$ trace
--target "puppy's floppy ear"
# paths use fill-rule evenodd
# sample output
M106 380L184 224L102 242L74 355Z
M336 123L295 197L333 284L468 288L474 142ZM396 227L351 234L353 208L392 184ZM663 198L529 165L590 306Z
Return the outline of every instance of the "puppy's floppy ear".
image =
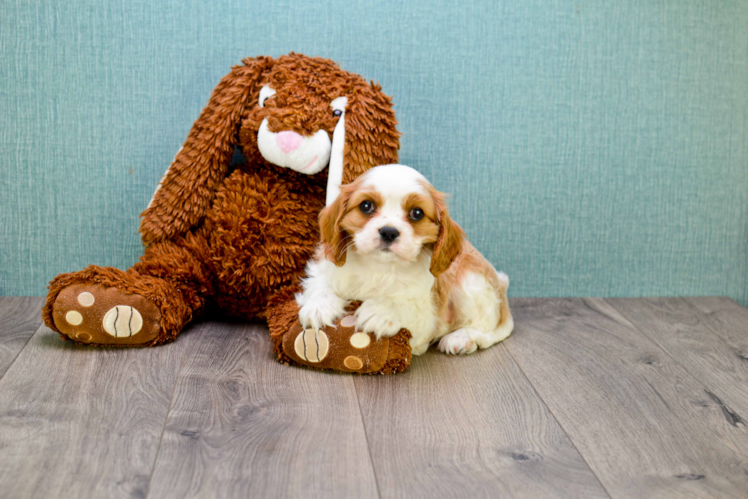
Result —
M341 226L341 221L347 210L348 202L352 192L351 186L344 186L339 196L334 200L332 204L323 209L319 216L321 237L324 249L325 257L339 267L345 264L347 255L346 248L349 243L347 239L349 235Z
M216 190L227 174L237 139L238 129L244 109L256 100L263 75L272 68L273 59L265 57L245 59L220 81L206 106L192 127L186 141L164 176L149 206L141 215L140 233L143 241L146 245L185 233L200 222L207 212Z
M345 110L334 131L330 164L328 172L327 205L331 204L338 194L341 184L349 184L366 171L374 166L397 163L400 133L396 129L397 122L391 98L383 93L379 84L367 83L361 78L353 87L350 95L340 97L345 99Z
M439 229L437 240L433 246L432 256L430 264L430 271L436 278L447 270L453 261L461 251L463 240L465 236L464 232L458 224L452 220L449 215L447 206L444 195L436 191L431 188L435 206L437 221L439 224Z

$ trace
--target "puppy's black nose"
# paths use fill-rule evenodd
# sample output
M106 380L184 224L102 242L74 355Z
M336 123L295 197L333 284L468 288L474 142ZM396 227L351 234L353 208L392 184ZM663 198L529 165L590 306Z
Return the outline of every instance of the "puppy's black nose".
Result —
M385 243L389 244L396 240L399 236L399 232L396 228L388 226L380 228L379 233L381 238Z

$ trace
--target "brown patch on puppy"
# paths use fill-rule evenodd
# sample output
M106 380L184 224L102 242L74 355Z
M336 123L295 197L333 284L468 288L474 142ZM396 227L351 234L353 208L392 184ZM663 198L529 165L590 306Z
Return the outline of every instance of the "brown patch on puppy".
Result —
M360 189L362 190L357 189L352 193L349 205L350 209L357 208L365 201L371 201L374 205L374 211L370 214L362 214L367 216L367 218L373 216L376 212L384 203L382 196L376 189L372 188Z
M416 193L411 193L403 202L402 207L407 220L411 225L417 238L419 238L422 245L434 243L437 241L439 230L439 224L437 221L437 213L433 196ZM409 215L411 211L416 208L420 208L424 213L424 217L417 221L412 220Z
M465 235L461 227L445 214L440 221L440 225L439 232L436 243L434 244L430 269L431 273L436 277L446 271L461 251L462 243Z
M379 192L373 189L365 189L367 190L357 191L352 194L349 202L347 211L341 219L340 226L350 238L346 248L356 248L353 242L352 235L363 229L372 217L376 214L378 209L382 206L383 200ZM370 201L374 206L374 211L368 214L361 211L360 206L365 201Z
M341 192L334 202L320 213L320 226L325 258L339 266L345 265L347 249L354 246L352 234L363 228L373 214L364 214L358 207L364 201L369 200L377 207L381 206L383 202L380 194L372 189L358 191L362 183L357 180L352 183L341 187Z
M499 322L497 328L511 321L512 316L509 307L507 295L508 282L500 280L493 266L468 241L464 239L461 250L448 269L438 277L433 292L433 296L438 313L439 319L452 328L463 319L456 316L455 304L450 301L450 292L458 287L468 272L484 276L488 282L497 292L500 298Z
M323 243L324 256L338 267L344 265L346 260L345 243L347 236L340 226L340 222L347 208L350 193L347 189L342 189L340 194L333 203L321 211L319 217L321 239Z
M428 191L433 204L434 215L432 220L438 225L438 230L432 251L432 256L430 266L430 272L437 278L447 270L460 253L465 239L465 234L459 225L450 218L446 202L446 195L438 191L432 186L425 182L421 182L422 186Z

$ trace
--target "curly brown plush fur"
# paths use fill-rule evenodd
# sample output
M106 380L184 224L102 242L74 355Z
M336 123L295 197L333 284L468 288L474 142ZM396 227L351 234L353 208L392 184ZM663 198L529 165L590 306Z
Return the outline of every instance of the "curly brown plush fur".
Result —
M149 207L143 212L140 230L146 249L141 261L127 271L91 266L79 272L60 275L52 281L43 313L44 322L63 337L90 344L157 345L174 339L188 322L208 308L247 319L268 319L274 331L296 320L288 303L319 238L317 218L325 203L326 169L311 176L269 163L258 150L258 129L266 118L270 132L292 131L307 137L321 129L332 137L338 118L329 109L332 99L347 96L345 112L344 184L373 166L398 162L399 137L392 103L379 86L343 70L329 60L292 53L275 59L264 57L246 59L221 80L162 181ZM142 318L141 331L156 332L137 336L139 320L132 308L145 302L154 304L159 313ZM257 104L261 86L268 85L278 92L261 107ZM238 146L248 161L230 172L231 158ZM105 308L121 299L123 309L111 309L117 317L105 317ZM121 337L123 329L131 335Z

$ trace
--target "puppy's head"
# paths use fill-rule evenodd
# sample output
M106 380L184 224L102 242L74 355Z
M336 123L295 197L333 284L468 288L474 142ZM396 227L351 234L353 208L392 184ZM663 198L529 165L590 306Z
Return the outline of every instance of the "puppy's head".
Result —
M373 168L350 184L342 187L340 196L320 214L320 226L326 257L337 265L343 266L348 250L384 262L413 262L424 252L431 252L430 272L437 277L445 271L460 251L465 232L449 217L444 194L439 192L419 173L412 168L400 165L387 165Z

